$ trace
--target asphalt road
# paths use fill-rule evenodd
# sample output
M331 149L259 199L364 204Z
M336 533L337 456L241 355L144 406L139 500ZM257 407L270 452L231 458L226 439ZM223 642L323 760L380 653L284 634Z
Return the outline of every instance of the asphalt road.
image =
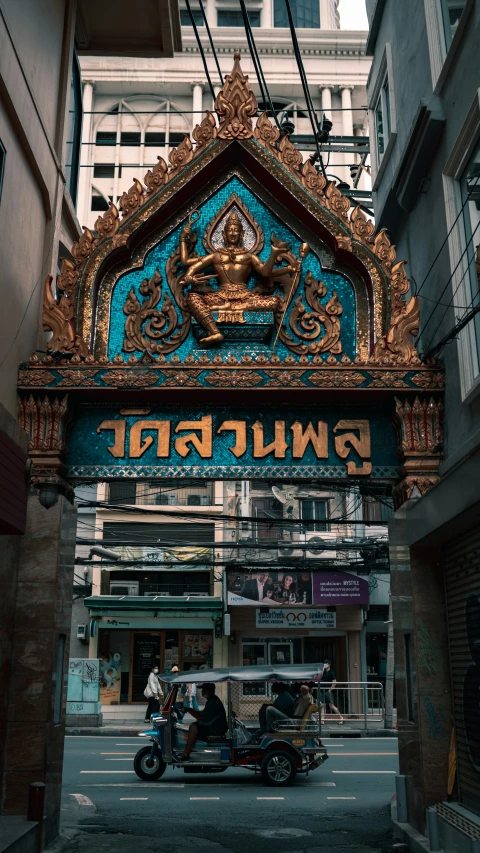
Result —
M397 743L396 738L326 739L329 760L306 779L298 776L294 786L282 789L266 787L259 776L245 770L228 770L222 775L184 774L182 770L169 769L157 783L142 782L133 771L133 756L143 741L130 737L72 737L66 739L62 812L63 837L72 837L66 848L75 853L131 852L180 853L189 847L207 848L209 853L318 853L329 850L339 853L390 853L392 842L390 815L390 802L395 789L395 774L398 768Z

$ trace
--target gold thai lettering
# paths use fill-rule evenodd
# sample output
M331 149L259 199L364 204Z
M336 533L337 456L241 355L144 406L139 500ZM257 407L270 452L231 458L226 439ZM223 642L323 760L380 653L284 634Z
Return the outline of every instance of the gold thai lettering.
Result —
M190 452L193 447L202 458L211 458L212 454L212 416L208 415L203 417L198 421L180 421L175 429L175 433L189 429L196 431L175 439L175 448L181 457L186 457ZM196 434L200 432L200 437Z
M125 452L126 420L104 420L97 429L97 435L104 430L113 430L115 434L114 444L107 447L108 451L116 458L125 458Z
M236 434L235 444L228 449L238 458L246 453L247 446L247 426L246 421L236 420L229 420L223 422L217 431L218 434L224 431L234 431Z
M260 421L256 421L252 426L253 436L253 458L262 458L273 452L276 458L285 458L288 447L285 438L285 421L275 421L274 426L274 439L269 445L264 445L264 429L263 425Z
M157 457L168 457L170 452L170 433L171 425L170 421L145 420L135 421L130 430L129 455L130 458L140 458L145 452L154 442L154 438L150 435L146 436L142 444L142 432L148 430L157 431Z
M317 432L310 421L305 430L299 421L295 421L290 428L293 434L292 455L295 458L302 458L310 441L316 454L317 458L328 458L328 432L326 422L317 421Z
M362 459L368 459L371 455L370 425L368 420L340 420L333 429L334 434L341 429L350 431L340 435L335 435L335 451L343 460L347 457L353 448ZM352 459L347 462L347 472L349 476L360 474L367 475L372 473L372 465L371 461L363 462L359 467ZM353 432L351 430L358 431L358 436Z

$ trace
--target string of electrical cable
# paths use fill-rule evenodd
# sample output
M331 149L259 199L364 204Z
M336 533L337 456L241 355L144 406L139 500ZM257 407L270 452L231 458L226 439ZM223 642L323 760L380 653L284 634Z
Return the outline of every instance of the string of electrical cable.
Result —
M245 2L245 0L240 0L240 5L248 44L255 70L260 90L261 97L264 104L268 103L274 120L280 132L281 128L277 115L274 109L273 105L263 71L254 36L252 30Z
M203 4L203 0L199 0L199 3L203 18L211 48L213 54L217 69L221 86L223 87L224 81L220 67L216 50L213 41L208 21Z
M207 79L210 89L213 100L215 101L215 93L214 89L209 72L204 51L201 42L196 23L191 8L189 0L185 0L187 8L188 13L193 27L196 39L201 56L203 64Z
M448 241L449 238L459 219L462 215L467 204L470 200L472 194L477 185L477 183L480 179L480 174L475 179L475 181L468 193L457 215L448 232L422 281L418 289L414 294L415 296L419 295L443 250Z
M458 261L446 282L438 299L442 299L446 291L462 261L469 249L470 244L473 240L474 236L480 225L480 221L479 221L467 242L463 251ZM451 306L461 284L469 268L471 261L471 259L467 264L465 269L453 293L449 303L444 312L440 321L440 325L447 311ZM434 307L431 312L426 322L419 332L419 336L423 336L436 311L436 307ZM429 345L424 350L428 350L439 327L437 326L433 336L430 339Z
M290 0L285 0L286 7L293 47L307 106L318 158L325 179L327 179L326 173L319 145L319 139L320 129L310 92L302 59L290 5Z
M465 270L459 280L456 288L453 294L449 305L447 305L435 329L425 350L425 357L429 356L434 348L437 352L437 347L432 347L433 342L437 334L450 307L458 308L463 306L453 306L454 300L460 286L464 279L469 273L470 266L474 260L474 257L469 260ZM478 299L478 294L474 294L473 298L469 304L465 309L465 315L461 318L457 318L457 325L461 325L461 329L465 326L464 319L472 310L475 299ZM473 316L478 313L475 309ZM447 333L446 338L451 334Z

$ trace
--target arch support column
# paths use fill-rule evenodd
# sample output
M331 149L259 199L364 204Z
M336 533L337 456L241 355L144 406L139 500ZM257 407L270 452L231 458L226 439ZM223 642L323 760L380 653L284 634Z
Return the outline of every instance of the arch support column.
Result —
M90 214L91 172L91 167L93 160L94 146L87 143L92 143L94 139L91 139L93 123L92 118L94 87L94 82L90 80L84 81L82 98L83 114L83 119L81 139L80 165L80 169L78 189L78 211L79 221L83 223L87 222Z

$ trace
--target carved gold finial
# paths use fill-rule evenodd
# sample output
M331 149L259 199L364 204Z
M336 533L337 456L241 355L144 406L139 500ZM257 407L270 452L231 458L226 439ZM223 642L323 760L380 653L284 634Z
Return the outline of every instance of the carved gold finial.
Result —
M393 306L390 324L387 334L376 343L375 349L372 358L372 362L380 364L392 361L404 364L418 363L420 360L413 339L418 334L420 315L420 305L418 297L412 297L407 304L404 300L400 300Z
M220 123L217 135L222 139L247 139L253 137L253 131L251 117L257 114L257 102L249 84L248 76L244 75L240 65L240 53L237 49L234 54L234 64L231 74L226 76L224 84L215 101L215 109L220 119Z
M45 281L42 318L43 330L52 332L52 337L46 344L47 352L58 352L68 354L77 354L83 357L90 355L86 341L76 334L74 319L74 301L76 286L78 279L78 273L71 262L65 259L62 262L62 274L57 277L57 284L61 294L60 299L55 299L52 292L52 276L47 276Z

